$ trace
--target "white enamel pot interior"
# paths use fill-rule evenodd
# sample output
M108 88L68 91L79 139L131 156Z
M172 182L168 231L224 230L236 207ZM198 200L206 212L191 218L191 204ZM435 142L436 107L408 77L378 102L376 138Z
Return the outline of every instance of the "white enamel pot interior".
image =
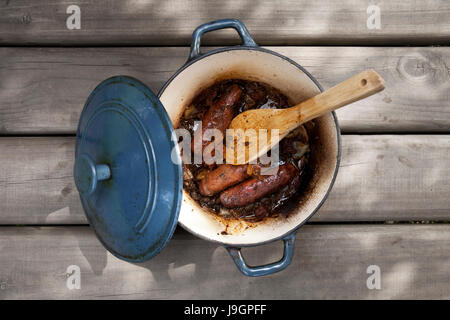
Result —
M329 113L315 120L314 134L315 138L310 146L315 165L305 194L300 197L299 202L290 212L289 216L265 220L259 223L248 223L236 220L228 221L220 218L204 209L184 191L178 223L185 229L201 238L219 243L229 247L255 246L280 239L292 234L316 212L325 200L334 182L337 172L340 156L340 132L334 113ZM242 46L215 50L191 60L178 71L166 84L160 93L160 99L167 111L175 128L185 109L199 92L220 80L229 79L240 79L258 81L269 85L277 89L288 97L291 103L298 103L319 93L321 89L319 85L306 71L289 59L274 52L257 47Z

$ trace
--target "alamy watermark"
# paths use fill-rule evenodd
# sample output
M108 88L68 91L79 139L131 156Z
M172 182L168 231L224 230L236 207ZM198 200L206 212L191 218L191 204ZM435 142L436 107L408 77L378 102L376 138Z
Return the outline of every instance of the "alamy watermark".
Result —
M381 288L381 270L379 266L377 265L369 265L367 268L366 273L371 275L367 278L366 282L367 288L370 290L375 290L373 289L380 290Z
M79 6L77 5L71 5L67 7L66 12L66 13L71 15L66 19L66 25L67 29L72 30L77 29L81 29L81 10Z
M75 265L69 265L66 271L67 276L66 285L69 290L77 289L78 291L81 287L81 271L79 266Z
M215 164L219 165L224 163L233 164L242 164L247 163L254 164L258 164L266 168L277 168L279 161L279 145L271 142L278 141L279 135L279 129L274 129L270 130L262 129L257 130L251 129L226 129L225 134L225 138L220 130L214 129L210 129L202 130L202 121L195 121L194 126L195 130L193 136L187 129L181 128L176 129L175 133L172 137L177 147L172 150L172 161L178 164L179 160L177 153L180 152L182 164L204 164L208 165ZM267 175L274 174L273 170L262 170L261 173ZM258 158L249 160L251 154L259 154ZM263 151L271 149L268 153Z
M366 24L367 28L371 30L374 29L381 29L381 11L379 6L375 5L369 5L366 11L369 16L368 16Z

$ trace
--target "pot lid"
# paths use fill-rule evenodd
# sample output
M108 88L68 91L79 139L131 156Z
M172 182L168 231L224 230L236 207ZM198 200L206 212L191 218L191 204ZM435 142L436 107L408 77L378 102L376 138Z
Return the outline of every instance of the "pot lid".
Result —
M90 95L81 114L77 131L74 172L75 181L87 219L101 242L112 254L127 261L138 262L148 260L162 250L174 232L177 222L182 196L182 170L179 152L176 142L172 137L174 131L169 117L157 96L147 87L136 79L124 76L116 76L103 81Z

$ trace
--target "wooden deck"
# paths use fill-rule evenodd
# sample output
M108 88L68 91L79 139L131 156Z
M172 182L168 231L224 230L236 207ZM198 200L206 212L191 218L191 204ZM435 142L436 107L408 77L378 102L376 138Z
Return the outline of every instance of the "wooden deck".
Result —
M0 0L0 299L56 298L75 299L133 298L142 299L202 298L247 299L359 299L450 298L450 47L450 2L443 0L411 1L376 1L381 11L381 29L370 29L366 26L368 1L353 0L289 1L184 1L80 0L76 3L63 1ZM374 68L385 78L387 87L382 93L337 111L343 134L341 166L336 183L325 205L298 233L292 266L279 274L260 278L249 278L240 274L223 248L178 229L167 247L157 257L143 264L131 264L117 259L103 248L87 225L72 177L75 130L84 101L98 83L110 76L124 74L138 78L156 92L187 59L191 32L201 23L227 17L242 19L257 42L293 59L312 73L326 89L365 68ZM281 242L244 250L251 264L277 260L281 254ZM201 45L218 46L237 44L237 36L230 30L207 35ZM67 8L72 3L81 7L81 30L66 29ZM69 290L66 285L67 267L75 264L81 268L81 289ZM366 285L369 265L378 265L381 271L381 289L369 290Z

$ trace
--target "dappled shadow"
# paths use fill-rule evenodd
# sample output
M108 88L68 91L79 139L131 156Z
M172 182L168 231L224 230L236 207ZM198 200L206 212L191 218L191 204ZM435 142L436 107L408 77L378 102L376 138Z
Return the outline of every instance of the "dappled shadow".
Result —
M450 259L448 250L450 242L449 229L445 226L307 226L299 230L292 266L278 274L260 278L249 278L241 275L222 246L196 238L178 228L173 239L161 253L148 262L137 264L123 262L110 255L91 234L76 228L69 228L88 267L85 284L89 289L91 279L100 289L92 288L89 297L99 298L109 295L140 298L233 298L237 299L400 298L448 298ZM342 165L334 191L314 220L331 221L350 221L422 219L428 216L448 218L448 184L449 168L442 166L448 159L448 141L445 137L353 136L344 138ZM374 68L386 78L388 87L384 93L348 107L338 112L344 130L352 133L371 132L382 129L388 132L415 130L420 131L445 130L447 124L441 101L448 98L449 77L444 59L428 49L406 49L418 51L405 57L405 49L368 48L280 48L276 49L302 64L327 88L366 68ZM0 88L10 88L4 97L5 122L0 124L0 131L7 132L14 121L35 111L28 119L42 120L33 130L48 126L50 133L73 133L84 101L92 90L100 81L118 73L129 74L143 81L156 93L163 84L186 60L189 48L133 48L133 57L129 56L130 48L52 48L32 64L39 70L47 59L72 68L70 75L52 70L53 78L27 83L20 73L0 80ZM180 33L186 46L190 43L190 35L198 24L221 18L238 18L246 22L279 14L277 6L261 8L248 2L217 2L216 8L208 7L197 15L179 18L186 13L176 9L168 10L169 1L138 2L131 9L125 2L116 5L120 17L124 17L131 11L138 12L145 7L156 14L150 18L169 27L161 34L144 34L142 30L150 25L144 20L129 41L133 43L147 44L157 41L161 45L170 43ZM86 223L72 179L73 138L67 138L64 160L44 156L37 160L45 162L37 183L29 188L42 186L42 180L50 181L45 213L33 211L32 223ZM260 264L278 260L281 254L281 241L244 251L250 263ZM235 31L225 30L206 35L202 44L240 44ZM370 290L366 288L367 265L379 265L382 273L382 290ZM277 43L291 42L302 33L295 20L314 21L300 11L298 17L279 22L285 26L292 26L292 35L284 35ZM0 243L0 255L13 257L12 265L28 268L29 264ZM335 14L324 13L323 20L336 22L343 18L343 11ZM34 87L27 99L17 100L19 88ZM40 100L43 94L54 96L43 112ZM1 70L5 75L19 62L11 58L8 68ZM32 172L37 159L28 159L32 164L22 172ZM25 123L16 131L27 130L32 123ZM260 36L256 36L256 42L271 43ZM396 114L391 105L392 101L398 106ZM60 107L64 113L52 112ZM31 254L25 246L22 253ZM324 39L328 31L324 24ZM99 64L99 55L105 57ZM19 56L27 54L24 49Z
M136 264L128 264L108 255L108 263L102 276L103 281L114 281L113 287L101 292L96 292L95 297L100 298L114 292L114 296L126 298L179 299L369 299L448 298L448 291L450 260L450 233L445 227L427 226L313 226L307 225L299 230L296 239L294 258L291 265L285 270L274 275L256 278L246 277L240 273L224 249L218 245L199 239L183 231L178 230L174 237L163 251L148 262ZM262 264L279 260L283 248L280 241L263 246L247 249L243 252L249 264ZM381 270L381 290L368 290L366 283L368 276L366 268L371 265L378 265Z

